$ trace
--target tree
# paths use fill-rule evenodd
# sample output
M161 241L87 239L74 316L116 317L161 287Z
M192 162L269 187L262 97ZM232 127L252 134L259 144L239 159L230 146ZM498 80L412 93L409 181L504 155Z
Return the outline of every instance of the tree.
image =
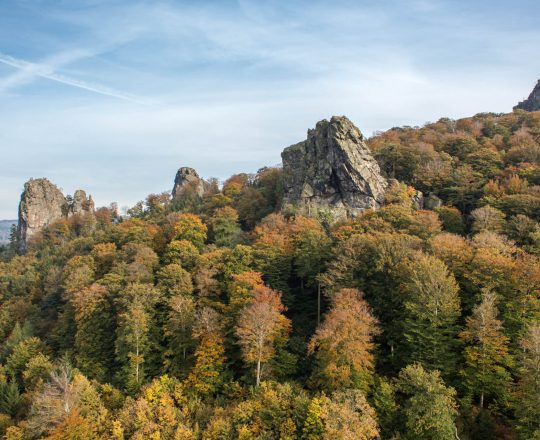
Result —
M148 356L158 350L151 350L151 332L153 324L154 307L159 300L159 292L152 285L135 283L127 286L120 294L117 300L119 309L115 351L117 360L121 368L118 373L119 378L130 391L137 391L141 385L145 374L143 366L147 361Z
M257 286L253 292L253 299L252 303L244 308L241 313L236 328L236 332L244 359L248 363L256 363L256 385L259 386L261 381L262 364L269 361L274 354L274 342L280 336L288 334L290 327L290 321L282 314L286 309L281 302L281 295L277 292L265 286Z
M23 373L23 377L24 387L27 392L35 390L41 387L43 384L49 377L54 368L52 363L48 357L41 353L40 353L29 360Z
M97 392L86 378L74 370L67 364L63 364L51 374L50 379L36 397L32 403L28 424L29 431L36 437L46 434L53 434L55 429L73 417L79 415L89 420L92 425L97 428L106 415L106 410L102 405ZM66 436L58 438L81 438Z
M341 438L344 440L368 440L378 438L379 434L375 410L369 405L363 393L357 390L347 390L338 392L333 394L327 408L327 419L323 439L328 440Z
M185 270L190 271L196 266L199 258L199 251L194 244L187 240L173 240L167 245L163 259L165 263L176 263L181 265Z
M72 294L70 302L74 310L74 316L76 328L74 343L76 366L85 374L92 378L102 381L106 379L112 370L114 358L114 327L115 321L111 309L111 305L109 301L107 288L95 283Z
M253 292L258 287L263 287L264 285L262 278L262 273L254 271L247 271L233 275L233 280L228 290L229 314L234 318L236 318L238 314L243 308L251 303L253 299Z
M499 210L488 205L483 207L475 209L471 212L471 216L473 220L472 228L473 232L479 232L486 230L494 232L498 232L502 231L505 222L505 218L504 213Z
M63 286L68 295L74 292L79 291L85 287L89 286L94 280L95 263L92 257L75 256L68 261L64 267L63 278Z
M175 240L186 240L190 242L199 249L203 247L207 237L207 227L197 215L187 213L179 215L174 226L175 236Z
M302 440L330 440L334 439L353 440L366 440L379 438L379 433L375 411L368 403L363 393L357 390L348 390L335 393L329 398L324 395L312 399L308 408L307 414L302 433Z
M165 359L164 363L167 370L177 374L184 372L188 368L189 362L188 355L191 351L193 344L192 335L192 330L195 314L195 304L192 296L177 295L169 298L169 310L167 322L165 324L164 332L167 342L167 348L164 353Z
M540 439L540 323L536 322L529 325L527 333L521 340L522 355L521 360L520 379L518 385L516 404L516 413L518 421L518 429L521 439Z
M216 209L211 219L211 224L214 241L217 246L227 246L232 247L242 241L242 231L238 222L238 214L234 208L226 206L226 207Z
M132 391L138 390L142 383L144 376L144 371L142 367L145 361L144 355L148 349L149 337L150 318L142 303L137 301L130 305L124 312L119 315L119 322L116 346L117 359L123 366L124 384Z
M362 293L355 289L342 289L332 297L332 305L322 325L317 329L308 346L308 352L315 355L316 363L316 368L312 379L314 384L328 390L355 388L367 391L370 383L375 361L373 353L374 346L373 336L379 333L376 319L372 315L367 303L363 298Z
M397 385L398 391L402 393L404 399L401 410L404 421L404 432L402 432L404 438L414 440L454 440L457 429L454 422L457 412L457 406L455 400L456 391L452 388L447 388L441 378L438 371L427 372L420 364L414 364L406 367L399 373Z
M16 381L13 380L8 382L0 382L0 413L10 414L11 418L16 416L23 404L23 399Z
M157 272L158 283L158 287L169 297L176 295L190 296L193 292L193 285L190 273L183 269L181 265L172 263L164 266Z
M420 363L427 368L440 370L446 377L452 373L455 359L454 349L457 332L456 322L460 315L460 308L459 287L454 277L443 262L437 258L420 253L415 259L407 262L402 266L405 314L402 324L406 343L404 348L403 357L411 361Z
M315 229L310 228L302 231L299 235L296 241L295 256L295 263L298 275L304 284L304 281L311 285L316 284L317 288L317 325L320 325L321 303L321 287L319 277L323 270L331 254L331 249L332 241L321 228Z
M29 361L40 353L46 353L47 349L44 343L38 337L31 337L22 341L14 347L13 351L7 359L5 366L8 375L22 385L23 381L23 373Z
M187 383L193 387L197 392L203 395L213 395L218 391L223 382L223 374L225 361L224 354L224 338L222 334L223 330L221 321L222 317L214 310L206 306L196 314L195 320L196 324L193 329L193 336L199 340L199 344L195 352L195 364L187 379Z
M508 338L503 334L501 321L497 319L498 312L495 304L496 300L493 292L484 290L481 302L473 310L472 315L466 318L466 327L459 335L468 345L465 349L465 368L462 373L465 379L465 385L470 396L479 396L479 405L483 409L486 396L504 404L508 393L508 389L511 383L511 376L508 370L512 365L512 360L508 352Z

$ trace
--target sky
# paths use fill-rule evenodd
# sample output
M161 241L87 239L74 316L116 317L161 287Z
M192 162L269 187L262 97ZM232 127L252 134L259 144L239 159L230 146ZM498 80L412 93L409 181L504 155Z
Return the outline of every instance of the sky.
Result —
M224 179L237 172L256 172L260 167L280 164L282 148L305 139L306 133L318 120L346 114L366 136L395 126L418 125L444 117L459 118L486 111L507 112L529 94L540 75L540 3L536 0L453 0L261 1L15 0L0 1L0 219L15 219L23 183L30 178L47 177L69 195L80 188L91 194L99 207L115 201L122 207L131 206L151 193L171 190L177 168L191 166L203 176Z

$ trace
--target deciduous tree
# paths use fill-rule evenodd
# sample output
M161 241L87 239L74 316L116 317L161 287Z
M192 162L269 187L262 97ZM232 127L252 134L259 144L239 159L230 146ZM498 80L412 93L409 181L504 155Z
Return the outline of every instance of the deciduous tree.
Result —
M256 364L256 385L259 386L261 381L262 366L271 359L274 353L274 342L278 337L288 333L290 329L290 321L282 314L286 309L281 302L281 295L277 292L265 286L259 286L254 289L252 303L244 308L240 315L238 323L236 327L236 334L239 339L239 343L242 349L243 357L247 364Z

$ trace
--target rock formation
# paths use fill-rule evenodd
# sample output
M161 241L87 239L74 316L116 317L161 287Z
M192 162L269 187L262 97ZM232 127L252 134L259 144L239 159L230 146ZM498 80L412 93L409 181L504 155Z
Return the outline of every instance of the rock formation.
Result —
M540 80L539 80L529 96L526 100L520 102L514 109L520 109L532 112L533 111L540 111Z
M47 225L60 218L66 213L66 200L60 189L44 177L39 179L31 179L25 183L19 206L18 232L21 243L26 243L30 237Z
M424 196L424 201L423 205L425 209L433 210L438 208L441 207L443 203L441 199L434 194L432 193L428 193L428 194L425 198Z
M93 213L95 208L93 200L91 196L87 197L86 192L82 190L76 190L69 205L68 216L78 214Z
M286 148L282 153L284 186L283 210L291 206L310 216L322 210L330 212L335 219L354 216L367 209L377 208L384 200L384 194L388 184L385 178L381 175L379 167L367 146L359 129L346 117L342 116L318 122L315 129L308 130L307 140Z
M172 192L172 198L174 199L184 192L188 189L194 190L196 194L200 197L202 197L208 188L210 184L200 177L196 171L192 168L187 167L183 167L178 170L175 178L174 185Z
M45 178L38 179L31 179L25 183L19 206L18 231L18 237L22 248L24 249L29 239L38 231L55 221L69 216L75 214L94 213L94 203L91 196L87 198L86 193L81 190L77 190L73 198L66 198L58 187Z

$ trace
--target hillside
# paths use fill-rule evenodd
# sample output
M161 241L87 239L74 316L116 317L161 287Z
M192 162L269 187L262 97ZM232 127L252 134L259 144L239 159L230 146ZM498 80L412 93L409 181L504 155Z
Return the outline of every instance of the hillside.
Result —
M482 114L459 120L444 118L421 127L397 127L368 139L344 116L320 121L304 140L283 150L284 168L263 168L255 174L234 174L222 184L201 178L192 168L180 167L171 193L152 194L131 208L127 218L120 218L114 205L95 209L86 195L68 199L47 179L33 179L24 186L22 211L33 234L18 237L25 243L2 251L0 265L0 428L9 438L90 439L443 439L532 439L540 437L540 112L518 110L509 114ZM55 200L55 218L45 200Z

